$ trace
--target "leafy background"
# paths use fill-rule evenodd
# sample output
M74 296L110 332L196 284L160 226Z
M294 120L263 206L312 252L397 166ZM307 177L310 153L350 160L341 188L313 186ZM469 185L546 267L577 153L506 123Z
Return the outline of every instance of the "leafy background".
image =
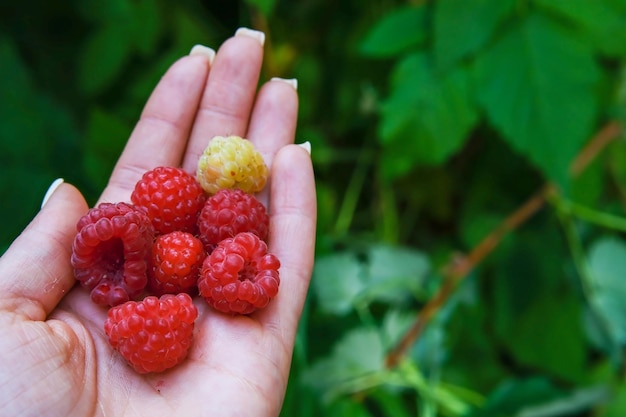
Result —
M167 67L197 42L216 47L241 25L264 30L267 36L264 76L298 77L301 102L297 139L312 142L319 204L316 263L311 290L298 334L283 416L457 416L476 417L623 416L626 409L624 346L626 342L626 144L622 135L626 101L626 0L365 0L239 1L93 0L57 2L29 0L0 3L0 209L4 222L0 232L0 250L4 251L37 211L46 187L58 176L77 185L91 202L95 202L150 92Z

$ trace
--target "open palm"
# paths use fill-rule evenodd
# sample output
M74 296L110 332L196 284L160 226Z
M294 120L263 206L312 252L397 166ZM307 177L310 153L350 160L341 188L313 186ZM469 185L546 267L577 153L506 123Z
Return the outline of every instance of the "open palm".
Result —
M135 183L145 171L160 165L179 166L193 173L195 163L212 135L242 135L253 141L270 167L270 183L262 197L270 212L270 250L281 259L281 287L278 295L268 307L249 316L234 317L216 313L201 299L193 300L199 310L192 349L184 363L162 374L137 375L109 346L103 328L106 310L92 303L86 290L75 284L69 261L76 222L89 209L79 190L68 184L62 184L29 226L0 259L0 416L193 416L208 415L231 416L275 416L279 414L287 383L296 329L309 283L313 260L316 209L313 172L308 152L293 144L297 115L297 94L292 86L279 80L270 80L256 93L264 48L257 38L236 35L223 44L212 62L201 54L186 56L174 63L155 88L100 199L109 202L128 201Z

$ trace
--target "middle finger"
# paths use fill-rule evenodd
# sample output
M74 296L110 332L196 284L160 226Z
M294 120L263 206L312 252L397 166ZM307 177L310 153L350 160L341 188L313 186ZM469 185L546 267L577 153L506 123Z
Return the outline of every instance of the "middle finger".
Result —
M224 42L220 48L214 60L191 134L183 163L183 168L188 171L195 172L197 161L212 137L218 135L234 135L245 136L252 108L255 98L263 57L264 33L243 28L238 30L235 36Z

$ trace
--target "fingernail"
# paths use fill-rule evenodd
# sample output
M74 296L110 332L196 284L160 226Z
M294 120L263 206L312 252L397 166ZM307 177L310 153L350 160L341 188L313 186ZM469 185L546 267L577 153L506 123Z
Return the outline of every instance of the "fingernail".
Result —
M209 63L212 63L215 57L216 53L213 49L203 45L199 44L193 46L189 54L190 56L193 55L197 55L204 56L208 59Z
M291 79L287 79L278 77L275 77L271 78L271 81L276 81L283 82L291 86L297 91L298 87L298 83L297 79L293 78Z
M247 36L251 37L255 39L263 46L265 41L265 35L263 32L243 27L240 28L235 31L235 36Z
M46 192L43 199L41 204L41 208L45 207L44 206L57 188L64 182L64 178L58 178L52 183Z
M302 148L307 151L308 154L311 155L311 145L309 141L307 141L297 145L298 146Z

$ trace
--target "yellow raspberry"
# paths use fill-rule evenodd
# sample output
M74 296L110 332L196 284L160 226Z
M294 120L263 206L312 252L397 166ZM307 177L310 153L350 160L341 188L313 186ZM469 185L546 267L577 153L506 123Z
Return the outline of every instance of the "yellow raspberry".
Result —
M249 193L254 193L262 190L266 183L268 174L268 169L261 155L249 140L236 136L216 136L211 140L198 161L196 176L198 181L206 192L212 195L223 189L237 188Z

